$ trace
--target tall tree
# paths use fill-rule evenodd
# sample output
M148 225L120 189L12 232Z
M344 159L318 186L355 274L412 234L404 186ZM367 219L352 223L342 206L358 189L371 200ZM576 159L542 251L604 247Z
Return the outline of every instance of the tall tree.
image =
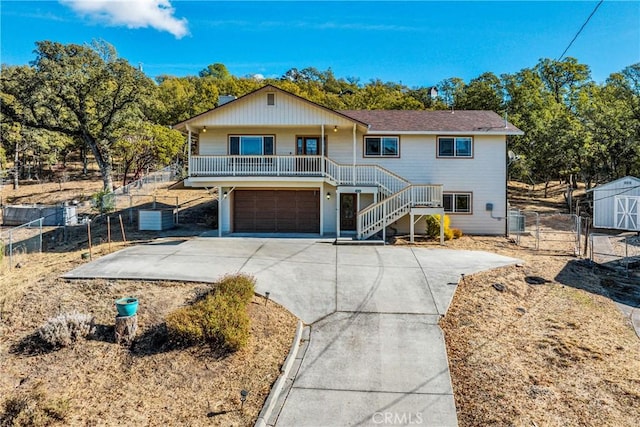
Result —
M106 42L95 42L90 46L43 41L36 43L36 58L30 67L20 67L9 74L2 73L0 91L10 102L0 104L2 115L31 128L58 132L73 138L78 138L86 144L93 154L101 173L104 189L110 192L113 188L112 173L112 149L117 140L117 131L127 123L143 120L143 104L148 102L153 90L153 82L125 60L117 57L115 49Z

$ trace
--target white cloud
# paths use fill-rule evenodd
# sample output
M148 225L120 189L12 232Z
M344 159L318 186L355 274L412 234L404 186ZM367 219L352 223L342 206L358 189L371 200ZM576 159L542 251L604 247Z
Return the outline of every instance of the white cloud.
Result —
M186 18L177 19L174 15L175 11L169 0L60 0L61 3L68 6L77 13L83 16L87 16L114 26L125 26L129 28L142 28L151 27L161 31L167 31L179 39L188 34L187 22Z

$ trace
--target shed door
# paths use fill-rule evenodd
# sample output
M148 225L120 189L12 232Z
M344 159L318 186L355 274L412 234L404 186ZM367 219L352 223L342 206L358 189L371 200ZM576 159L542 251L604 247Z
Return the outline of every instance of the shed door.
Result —
M634 196L615 196L615 223L617 229L630 230L640 230L640 197Z
M282 232L319 233L320 222L319 217L319 190L234 190L234 231L239 232Z

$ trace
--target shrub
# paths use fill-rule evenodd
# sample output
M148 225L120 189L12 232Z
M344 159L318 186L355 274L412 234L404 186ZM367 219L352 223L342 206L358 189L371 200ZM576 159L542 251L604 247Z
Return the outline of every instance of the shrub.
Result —
M235 351L245 346L248 342L250 331L250 320L246 309L254 294L255 278L245 275L230 275L224 277L215 287L212 291L196 302L189 306L180 308L169 314L166 319L167 329L172 340L181 344L206 344L220 347L226 350Z
M104 213L113 212L115 209L115 204L116 202L115 195L111 192L107 190L102 190L92 195L92 201L94 208L98 210L100 213Z
M427 215L426 218L426 232L427 236L433 239L440 239L440 215ZM454 232L449 228L450 222L450 218L445 214L444 221L444 236L445 240L451 240L454 236Z
M80 338L86 338L95 332L94 318L91 315L74 312L60 315L50 319L38 329L38 335L45 343L54 348L66 347L74 343Z
M456 228L451 229L451 230L453 234L453 238L456 239L461 238L463 234L462 230L457 228Z
M252 299L254 295L255 281L255 277L245 274L237 274L233 275L226 275L217 283L215 287L217 291L226 295L237 295L240 299L248 304Z
M69 413L69 404L68 400L62 399L51 400L46 398L46 394L37 388L32 391L8 398L4 402L2 406L3 412L0 418L0 425L5 426L47 426L57 422L65 421Z

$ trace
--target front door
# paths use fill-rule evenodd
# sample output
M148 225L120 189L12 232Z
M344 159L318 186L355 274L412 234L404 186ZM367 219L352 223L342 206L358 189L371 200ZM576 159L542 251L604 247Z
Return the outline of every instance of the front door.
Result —
M345 231L356 231L357 207L357 194L351 193L340 193L340 230Z

